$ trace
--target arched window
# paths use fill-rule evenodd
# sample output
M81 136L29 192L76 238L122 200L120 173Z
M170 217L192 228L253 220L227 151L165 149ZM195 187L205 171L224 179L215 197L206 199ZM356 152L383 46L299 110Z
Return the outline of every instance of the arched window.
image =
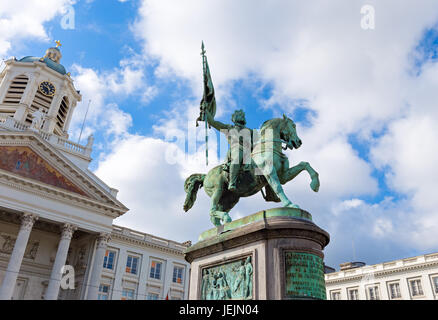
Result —
M60 134L62 134L62 131L64 128L65 123L69 109L69 101L68 97L64 96L61 102L57 116L56 121L58 129L61 131Z
M3 101L3 103L8 104L19 104L24 92L29 80L29 78L25 75L20 75L16 77L15 77L10 85Z
M44 95L37 89L33 100L30 107L30 112L26 118L26 122L30 123L32 122L32 118L31 114L32 114L38 110L44 111L45 114L47 114L53 99L53 96L48 96Z

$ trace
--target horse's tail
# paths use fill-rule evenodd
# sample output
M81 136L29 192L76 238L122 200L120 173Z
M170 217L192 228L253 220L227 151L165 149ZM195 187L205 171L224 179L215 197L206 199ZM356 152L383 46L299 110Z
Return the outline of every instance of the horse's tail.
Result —
M184 189L187 195L184 204L183 208L185 212L186 212L191 209L196 200L197 193L198 191L203 185L204 180L206 175L204 174L193 174L187 178L184 185Z

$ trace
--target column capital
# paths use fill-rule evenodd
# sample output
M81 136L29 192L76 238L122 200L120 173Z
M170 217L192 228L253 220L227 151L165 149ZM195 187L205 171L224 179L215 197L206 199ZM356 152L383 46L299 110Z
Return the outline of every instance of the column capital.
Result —
M66 239L70 240L72 238L73 234L77 229L77 226L67 223L61 227L61 239Z
M111 239L111 234L109 233L100 233L98 237L97 238L97 246L98 248L102 248L106 247L108 243Z
M35 215L30 213L25 213L20 217L21 223L21 227L22 229L31 230L36 220L38 220L38 216Z

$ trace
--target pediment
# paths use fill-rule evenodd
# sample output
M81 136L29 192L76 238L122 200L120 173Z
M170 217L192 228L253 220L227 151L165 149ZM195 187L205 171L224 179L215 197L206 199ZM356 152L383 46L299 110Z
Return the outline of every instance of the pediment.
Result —
M85 196L88 196L81 188L77 186L64 176L44 159L42 158L29 147L25 146L0 146L0 169L9 171L23 177L36 180L43 183Z
M16 184L17 183L39 191L43 190L48 194L62 198L66 201L75 201L90 206L100 208L104 212L113 215L119 216L129 210L108 191L109 187L105 187L98 183L83 170L76 165L53 146L35 133L25 132L2 132L0 135L0 172L9 179L13 178Z

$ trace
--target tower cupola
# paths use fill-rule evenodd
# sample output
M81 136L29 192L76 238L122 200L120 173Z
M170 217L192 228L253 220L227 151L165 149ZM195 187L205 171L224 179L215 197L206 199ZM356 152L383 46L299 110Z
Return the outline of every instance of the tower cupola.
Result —
M57 48L59 47L52 47L47 49L45 54L44 57L44 58L48 58L56 63L60 63L60 61L62 57L61 51Z
M62 54L60 49L61 45L60 41L56 41L56 46L48 48L43 57L27 56L19 60L14 58L5 61L6 66L0 74L0 117L12 117L16 121L26 126L30 126L49 134L54 134L64 138L68 138L68 131L73 112L77 104L82 98L79 92L74 87L73 81L61 62Z

